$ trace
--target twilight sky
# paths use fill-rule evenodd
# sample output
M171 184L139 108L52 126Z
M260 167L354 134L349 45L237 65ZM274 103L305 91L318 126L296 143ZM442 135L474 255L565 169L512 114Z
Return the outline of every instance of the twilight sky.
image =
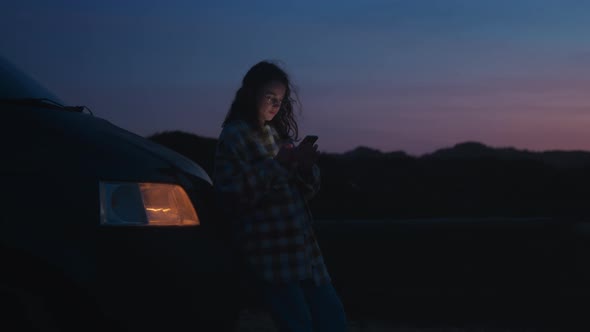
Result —
M233 96L248 68L262 59L279 60L294 80L302 103L301 134L319 134L320 151L343 152L361 145L386 151L403 150L412 155L419 155L466 141L478 141L494 147L513 147L532 150L590 150L590 0L351 0L328 1L311 0L283 1L157 1L153 0L121 1L43 1L7 0L0 7L0 54L30 74L69 104L89 106L96 115L143 136L166 130L180 130L208 137L216 137Z

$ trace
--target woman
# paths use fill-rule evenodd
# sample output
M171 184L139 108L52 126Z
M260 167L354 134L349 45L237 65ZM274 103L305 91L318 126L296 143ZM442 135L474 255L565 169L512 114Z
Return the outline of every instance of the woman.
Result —
M293 147L298 137L298 126L295 120L291 86L288 75L275 64L264 61L253 66L245 75L228 112L219 139L216 153L213 180L220 208L231 225L232 239L245 268L241 276L251 274L253 283L249 286L259 291L280 331L346 331L346 319L342 305L333 287L311 225L312 219L307 203L319 189L319 169L316 164L318 156L317 145L310 144Z

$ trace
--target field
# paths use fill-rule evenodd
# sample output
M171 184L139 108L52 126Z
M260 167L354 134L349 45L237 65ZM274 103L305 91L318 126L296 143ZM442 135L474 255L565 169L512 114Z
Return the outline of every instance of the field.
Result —
M489 219L452 218L419 220L316 220L315 229L335 286L341 297L350 322L351 331L535 331L543 329L573 331L583 324L588 328L586 317L590 295L589 244L587 232L580 232L581 221L554 220L549 218ZM250 327L258 323L268 327L258 331L272 331L270 320L264 311L253 308L242 312L239 331L255 331Z
M365 320L349 320L349 332L384 332L388 331L397 332L523 332L544 331L548 330L546 329L531 327L490 327L473 325L463 326L442 326L436 327L430 326L421 328L419 324L414 326L401 324L385 320L373 319ZM245 310L241 313L238 326L236 328L235 332L274 332L278 331L274 326L270 317L265 311L259 310L250 311Z

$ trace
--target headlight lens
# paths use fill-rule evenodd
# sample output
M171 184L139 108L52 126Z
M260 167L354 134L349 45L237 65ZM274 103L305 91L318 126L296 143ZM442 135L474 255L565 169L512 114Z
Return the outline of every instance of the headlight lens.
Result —
M181 186L172 184L148 183L108 182L100 182L101 215L101 225L108 225L188 226L200 225L198 216L187 194Z

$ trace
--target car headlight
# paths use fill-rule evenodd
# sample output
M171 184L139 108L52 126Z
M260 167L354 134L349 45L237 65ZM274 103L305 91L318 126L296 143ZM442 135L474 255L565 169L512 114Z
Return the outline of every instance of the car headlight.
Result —
M198 216L187 194L181 186L173 184L147 183L113 182L100 182L100 201L101 225L127 225L150 226L194 226L200 224Z

